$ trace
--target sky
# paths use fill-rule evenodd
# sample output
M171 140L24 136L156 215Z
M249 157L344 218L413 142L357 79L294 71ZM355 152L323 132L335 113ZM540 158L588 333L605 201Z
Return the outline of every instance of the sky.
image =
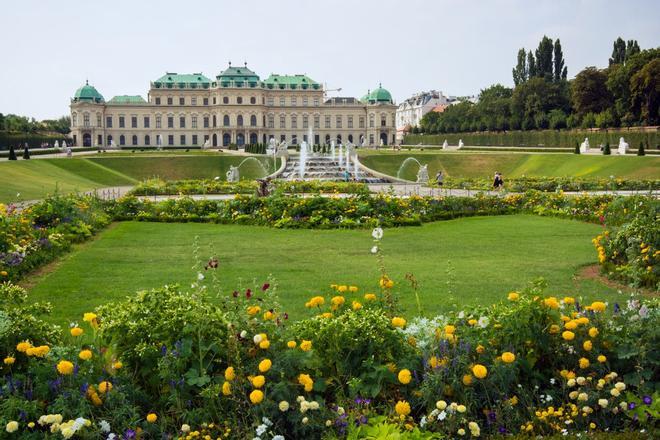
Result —
M150 82L169 72L187 73L200 72L213 79L229 62L241 66L244 62L263 79L271 73L288 74L303 73L333 89L342 88L341 92L328 92L328 96L361 96L381 83L399 102L420 91L433 89L459 96L478 94L481 89L496 83L512 86L511 72L519 48L535 49L543 35L561 40L570 79L585 66L606 67L615 38L637 39L642 49L660 46L660 0L597 1L593 0L281 0L273 1L251 0L176 1L126 0L3 0L0 9L0 36L2 40L0 79L0 113L14 113L42 119L58 117L69 113L68 104L76 89L89 80L107 100L121 94L147 95Z

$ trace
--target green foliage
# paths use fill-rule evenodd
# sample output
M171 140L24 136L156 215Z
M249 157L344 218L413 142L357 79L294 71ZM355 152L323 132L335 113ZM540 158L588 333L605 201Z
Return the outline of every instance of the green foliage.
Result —
M608 140L605 145L603 149L603 155L611 155L611 148Z
M13 160L13 161L17 160L17 157L13 145L10 145L9 152L8 160Z

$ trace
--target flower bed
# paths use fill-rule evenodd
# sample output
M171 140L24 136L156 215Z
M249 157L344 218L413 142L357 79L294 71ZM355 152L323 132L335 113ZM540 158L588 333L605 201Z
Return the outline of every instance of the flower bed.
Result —
M566 191L574 192L587 191L614 191L623 190L646 191L655 191L660 190L660 180L648 180L589 178L555 177L522 177L522 178L505 179L504 188L509 191L516 192L524 192L530 190L536 190L545 192ZM445 177L443 188L479 190L493 190L493 181L488 179L471 178L459 178Z

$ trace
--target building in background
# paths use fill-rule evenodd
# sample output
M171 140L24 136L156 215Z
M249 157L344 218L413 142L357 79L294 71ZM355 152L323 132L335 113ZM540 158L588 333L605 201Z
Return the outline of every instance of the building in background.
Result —
M423 116L439 105L444 105L449 103L449 99L440 91L431 90L433 91L423 92L416 94L402 102L397 108L396 113L396 138L399 143L403 140L404 134L413 127L418 126Z
M156 146L160 138L163 147L200 147L208 141L213 147L265 143L272 138L295 145L305 141L320 145L331 141L370 146L394 144L396 131L396 106L389 91L380 86L359 100L351 97L328 98L321 84L304 75L284 75L272 74L264 80L246 66L233 68L231 64L212 80L200 73L187 74L169 73L152 82L146 99L140 96L116 96L106 102L97 89L87 83L76 91L70 103L73 145L102 147L113 145L120 147ZM307 139L310 127L315 139Z

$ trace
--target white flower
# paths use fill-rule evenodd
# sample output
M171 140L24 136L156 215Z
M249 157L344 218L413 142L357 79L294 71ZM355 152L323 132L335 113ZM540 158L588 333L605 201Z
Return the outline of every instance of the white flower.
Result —
M259 344L262 340L262 336L260 334L256 334L255 336L254 334L253 340L255 344Z
M269 427L272 426L272 422L266 417L263 417L262 419L262 423L267 426Z
M103 420L102 419L99 423L100 429L102 432L110 432L111 428L109 423L107 421Z
M427 423L427 419L426 416L423 416L420 421L419 425L423 428Z
M485 316L483 316L479 318L478 323L479 327L484 328L488 326L489 324L489 318Z
M330 420L326 420L325 424L326 426L327 427L333 426L332 425L332 421Z
M302 423L305 424L307 424L309 419L307 418L309 417L305 417L302 419Z
M378 250L378 246L373 246L371 249L371 253L373 254L377 254L379 249Z
M280 435L277 435L273 437L272 440L285 440L284 436Z
M342 415L345 414L345 411L343 407L339 406L337 409L337 411L338 415Z
M319 408L319 403L316 401L312 401L309 405L310 409L314 410L318 410Z
M599 404L602 408L606 408L608 404L608 400L606 399L599 399L598 402L598 406Z
M378 240L382 239L383 235L383 229L379 227L375 228L374 228L372 232L372 237L377 240Z
M220 179L219 175L218 177L217 175L214 179L215 181L216 179L216 181Z
M186 433L190 432L191 427L187 424L183 424L181 427L181 431L184 433Z
M555 384L556 380L555 378L551 378L550 380L550 384L553 385Z
M242 332L241 330L240 337L244 339L244 337L245 339L247 335L247 331L245 330L243 330Z
M458 315L457 314L458 319L463 319L465 317L465 313L464 311L460 311Z
M444 420L447 416L447 413L445 411L441 411L438 416L438 420L440 421Z
M641 306L638 313L640 317L644 319L648 317L648 308L645 304Z
M263 425L259 425L256 429L256 432L257 436L261 436L262 435L266 432L267 428L268 427L264 424L261 424Z
M113 433L112 433L108 435L107 440L115 440L117 438L115 434Z

